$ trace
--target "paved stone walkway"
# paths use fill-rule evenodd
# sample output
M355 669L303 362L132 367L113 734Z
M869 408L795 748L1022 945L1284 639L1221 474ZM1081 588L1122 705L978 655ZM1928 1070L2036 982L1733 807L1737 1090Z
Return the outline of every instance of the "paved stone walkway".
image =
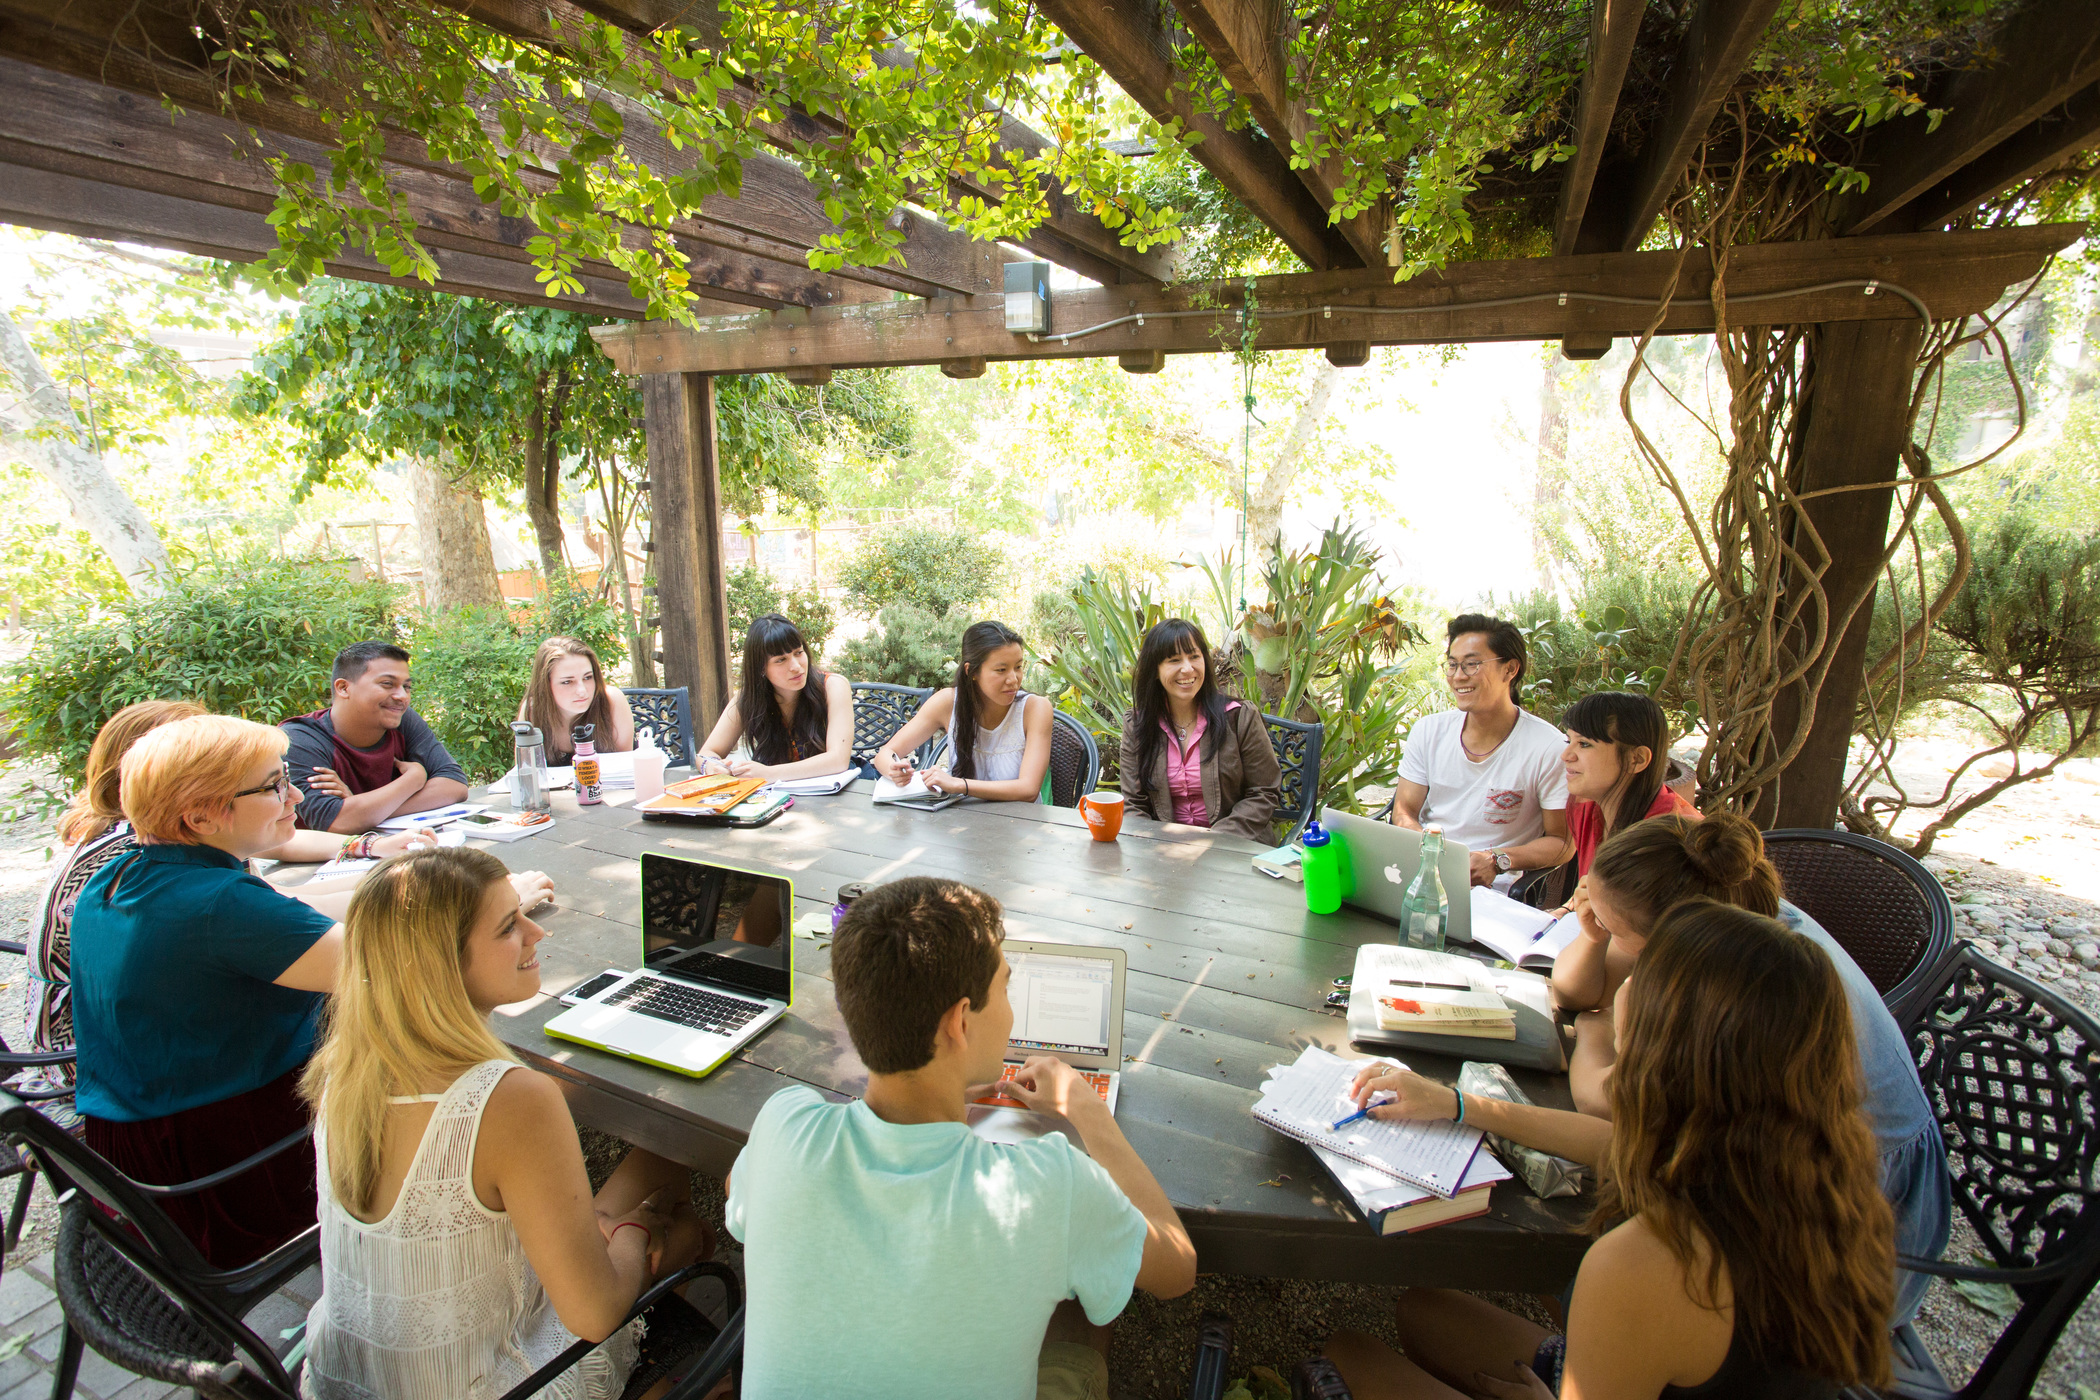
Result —
M0 1349L17 1348L0 1363L0 1400L42 1400L50 1394L53 1370L59 1354L62 1318L51 1277L51 1255L45 1254L22 1264L11 1257L4 1275L0 1275ZM189 1393L186 1389L129 1373L89 1348L84 1351L74 1395L81 1400L169 1400ZM279 1332L303 1322L322 1287L317 1267L301 1275L250 1313L245 1321L263 1338L275 1344Z

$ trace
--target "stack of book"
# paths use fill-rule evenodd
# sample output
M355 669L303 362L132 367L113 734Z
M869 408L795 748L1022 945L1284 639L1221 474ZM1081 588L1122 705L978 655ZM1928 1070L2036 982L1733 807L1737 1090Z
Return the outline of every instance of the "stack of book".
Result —
M1384 970L1375 989L1378 1024L1381 1030L1506 1040L1516 1039L1516 1012L1494 988L1485 969L1467 959L1402 948Z
M1491 1154L1479 1150L1482 1136L1477 1129L1446 1121L1396 1123L1350 1117L1354 1106L1347 1092L1361 1061L1347 1061L1316 1046L1308 1046L1295 1064L1274 1070L1252 1112L1261 1122L1306 1144L1355 1205L1376 1235L1406 1233L1487 1213L1491 1188L1511 1175Z

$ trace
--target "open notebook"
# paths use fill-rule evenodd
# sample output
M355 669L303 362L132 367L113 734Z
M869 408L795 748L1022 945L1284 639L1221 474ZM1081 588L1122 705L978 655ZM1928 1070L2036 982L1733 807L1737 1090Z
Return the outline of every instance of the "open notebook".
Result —
M1488 887L1472 886L1470 893L1472 941L1493 951L1497 956L1525 970L1550 972L1557 955L1580 935L1579 919L1573 914L1561 916L1535 909Z
M1479 1129L1449 1121L1390 1122L1365 1117L1337 1127L1335 1123L1356 1110L1348 1091L1363 1062L1346 1060L1317 1046L1307 1046L1296 1063L1275 1072L1252 1111L1258 1120L1298 1140L1378 1170L1395 1179L1447 1199L1457 1194L1483 1137Z

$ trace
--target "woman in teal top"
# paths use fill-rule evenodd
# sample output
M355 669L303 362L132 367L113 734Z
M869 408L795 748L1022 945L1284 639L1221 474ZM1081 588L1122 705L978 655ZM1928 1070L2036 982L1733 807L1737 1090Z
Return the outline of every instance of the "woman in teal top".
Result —
M77 900L73 924L73 1001L78 1058L77 1100L88 1144L133 1178L160 1185L195 1179L230 1165L296 1132L308 1119L296 1092L297 1073L311 1054L324 993L333 987L341 952L341 925L247 873L247 859L290 838L299 794L284 772L282 730L238 719L204 714L163 726L140 739L122 760L121 802L141 846L98 871ZM308 1147L285 1152L214 1191L164 1201L164 1207L211 1263L228 1268L260 1257L315 1221L315 1158Z

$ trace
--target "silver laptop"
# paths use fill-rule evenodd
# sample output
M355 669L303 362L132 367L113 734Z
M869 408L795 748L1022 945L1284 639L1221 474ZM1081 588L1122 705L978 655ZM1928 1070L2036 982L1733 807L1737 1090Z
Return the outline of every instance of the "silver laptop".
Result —
M1355 890L1343 899L1347 905L1398 922L1405 893L1420 868L1422 833L1377 820L1325 808L1317 818L1327 830L1341 834L1349 850ZM1447 837L1437 866L1448 904L1447 942L1471 942L1470 851Z
M1002 947L1012 971L1007 990L1014 1015L1002 1077L1009 1078L1032 1056L1051 1055L1075 1067L1113 1113L1119 1100L1127 958L1124 949L1006 939ZM1083 1148L1076 1131L1063 1116L1030 1111L1016 1101L995 1096L972 1103L966 1112L973 1131L994 1141L1018 1142L1060 1131Z
M546 1023L545 1033L694 1077L707 1074L780 1018L791 1005L793 889L788 880L739 868L651 853L641 855L643 967Z

